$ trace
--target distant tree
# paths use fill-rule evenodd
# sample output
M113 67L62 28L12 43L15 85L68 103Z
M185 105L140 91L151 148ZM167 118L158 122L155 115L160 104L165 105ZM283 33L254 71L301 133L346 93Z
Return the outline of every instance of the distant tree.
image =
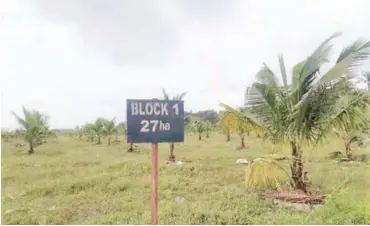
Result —
M117 134L118 133L118 129L116 125L115 124L115 119L111 119L113 120L103 120L103 125L102 134L108 138L108 146L112 145L111 144L111 142L112 136Z
M83 135L84 135L84 133L83 129L78 126L76 126L74 131L77 135L79 140L81 140Z
M127 138L127 126L125 122L122 122L117 125L118 133L119 134L123 134L124 136L125 141ZM117 137L116 138L117 140Z
M198 136L198 140L202 140L202 136L203 134L206 130L206 126L205 121L198 117L192 117L192 121L189 127L191 131L197 134Z
M352 110L356 116L349 117L344 114L342 121L340 125L333 129L336 135L344 142L345 152L347 159L350 160L354 157L353 156L351 145L356 142L360 141L364 138L364 134L368 133L370 126L370 121L366 114L368 113L369 107L366 103L370 103L370 97L367 93L362 91L358 91L352 95L345 96L341 98L339 103L343 106L347 106L356 101L360 98L364 101L362 105L358 105Z
M81 129L83 134L86 136L87 140L88 141L92 143L94 142L95 135L94 128L94 124L90 123L86 123Z
M177 161L175 160L176 158L174 154L175 145L174 142L171 142L170 145L170 149L169 153L168 160L172 162L173 162ZM181 100L185 97L186 93L187 92L184 92L180 94L173 97L172 99L175 100ZM165 90L166 89L162 89L163 99L166 100L170 100L170 96L168 94Z
M219 126L221 130L222 133L226 135L226 141L229 142L230 140L231 131L230 124L227 122L228 118L224 116L227 116L223 110L222 112L220 112L218 121L217 122L217 126Z
M206 134L206 138L209 138L210 137L210 133L211 133L214 127L212 123L210 121L206 120L207 121L204 121L205 132Z
M257 131L260 129L255 128L252 124L247 121L243 120L242 118L238 117L238 115L231 112L226 112L228 113L224 113L221 119L220 124L224 126L227 126L233 132L237 133L240 138L241 141L240 148L244 148L246 147L245 142L245 135L249 135L249 134L252 130ZM242 108L238 108L240 112L245 112L247 111Z
M48 123L48 117L44 115L37 111L33 111L27 110L24 106L23 108L23 118L22 118L13 112L12 112L19 124L23 127L23 131L21 133L21 137L29 144L29 148L28 152L29 154L33 154L34 152L34 148L43 143L44 140L48 138L51 134L51 131L49 130Z
M216 123L218 118L218 114L215 110L211 109L209 110L199 111L194 113L192 112L185 112L185 116L191 116L199 118L203 120L204 121L209 121L213 124L215 124Z
M98 118L93 125L95 125L92 128L93 131L98 140L97 139L97 144L101 144L101 136L103 135L104 129L104 124L103 126L104 119L102 118Z

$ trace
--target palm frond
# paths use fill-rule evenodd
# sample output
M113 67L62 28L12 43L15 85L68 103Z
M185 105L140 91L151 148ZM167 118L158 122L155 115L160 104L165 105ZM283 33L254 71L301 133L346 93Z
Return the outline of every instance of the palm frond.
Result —
M246 188L266 188L266 187L275 189L279 189L282 187L282 183L280 181L290 182L290 175L286 169L276 161L272 159L264 158L255 158L247 168L246 171L245 184Z
M169 96L163 87L162 89L163 99L166 100L170 99L169 98Z
M364 92L361 92L357 94L352 96L347 96L341 97L339 101L331 108L325 113L326 117L322 119L319 123L322 124L319 135L318 140L330 134L330 128L335 127L339 132L348 131L354 129L358 130L368 128L369 122L365 112L366 108L370 105L370 95Z
M187 92L184 92L174 97L174 100L181 100L186 96Z
M283 55L279 55L279 64L282 77L283 83L286 89L288 87L287 78L286 70L284 62Z
M240 119L248 122L252 127L259 128L263 128L262 124L252 115L246 112L242 112L231 107L225 104L221 103L220 105L225 108L225 114L230 114L234 116L235 117L240 118Z
M341 76L347 76L347 79L351 79L355 76L354 72L361 70L361 67L366 60L370 58L370 43L362 40L358 40L343 49L334 66L326 73L319 79L318 83L324 83L333 80L337 79Z

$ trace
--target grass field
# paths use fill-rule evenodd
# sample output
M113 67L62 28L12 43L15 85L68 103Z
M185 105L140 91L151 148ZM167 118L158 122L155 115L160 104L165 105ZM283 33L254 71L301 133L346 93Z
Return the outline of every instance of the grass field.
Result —
M159 224L370 224L370 162L358 164L338 164L326 158L329 153L338 150L344 152L342 143L334 138L327 144L315 150L305 150L306 167L313 184L322 189L328 196L324 207L308 213L277 206L270 200L261 200L256 191L249 191L244 188L245 166L236 164L236 159L245 157L252 159L272 151L272 145L257 138L247 137L248 149L238 150L239 141L237 136L232 137L232 142L227 143L222 135L213 132L211 138L198 141L196 136L187 136L184 143L176 145L175 153L177 160L185 161L182 166L162 164L168 155L169 144L160 144L159 191ZM139 145L139 152L128 153L125 147L119 146L106 147L106 142L101 145L95 145L66 136L58 135L58 142L51 142L36 148L34 155L28 155L25 149L14 148L12 143L2 142L2 224L150 224L150 145L146 144ZM370 147L354 151L354 155L365 154L370 155ZM289 156L289 148L282 148L281 153Z

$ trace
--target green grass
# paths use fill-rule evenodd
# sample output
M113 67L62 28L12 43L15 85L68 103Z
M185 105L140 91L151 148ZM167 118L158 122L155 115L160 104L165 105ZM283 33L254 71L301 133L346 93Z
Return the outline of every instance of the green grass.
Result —
M314 184L319 187L328 195L327 202L324 207L309 213L304 213L274 205L271 200L261 200L255 191L248 191L244 188L245 166L236 165L236 159L244 157L251 159L264 155L272 151L272 145L254 137L245 138L250 149L236 150L239 143L237 136L232 137L232 142L227 143L222 135L214 133L209 139L198 141L196 136L187 136L184 143L176 145L175 154L177 159L185 162L183 166L161 164L166 160L169 144L160 144L159 191L159 224L370 224L370 162L357 165L334 164L327 156L336 149L343 151L341 142L335 139L316 150L306 150L307 169ZM139 145L140 153L127 153L126 147L106 147L106 144L94 145L65 136L58 136L59 143L48 143L36 148L34 155L28 155L26 151L15 148L9 142L2 142L2 224L150 224L150 145L146 144ZM370 155L370 149L354 150L355 155ZM289 147L283 147L280 153L289 155ZM175 202L177 196L185 198L184 204Z

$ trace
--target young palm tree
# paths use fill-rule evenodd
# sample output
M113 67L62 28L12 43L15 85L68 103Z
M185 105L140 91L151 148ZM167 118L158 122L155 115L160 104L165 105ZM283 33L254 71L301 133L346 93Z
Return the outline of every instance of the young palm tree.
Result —
M257 134L258 129L256 128L251 124L249 122L242 119L234 114L223 114L220 122L221 124L222 125L227 126L232 131L237 133L241 140L241 143L240 148L244 148L246 147L245 142L245 135L249 135L249 134L253 129ZM239 111L243 113L244 110L240 108Z
M77 135L79 140L82 140L82 137L84 134L83 128L81 128L78 126L75 127L75 132Z
M224 111L220 112L218 121L217 122L217 126L221 127L220 128L222 133L226 135L226 142L229 142L230 140L231 130L230 125L228 121L228 119L231 117L227 117L227 113L226 115Z
M123 134L125 138L124 138L126 141L127 137L127 126L125 122L122 122L117 125L118 130L118 134L119 133Z
M204 123L205 128L206 138L209 138L210 136L211 131L212 133L213 128L213 124L208 120L207 119Z
M191 119L192 121L189 126L189 129L193 132L197 134L198 134L198 140L202 140L202 136L203 134L206 130L206 126L204 121L199 117L194 117Z
M170 144L170 148L168 160L172 162L173 162L177 161L174 159L176 159L174 153L175 145L172 141ZM184 93L182 93L178 95L173 97L172 99L175 100L181 100L185 97L186 93L185 91ZM164 100L170 100L170 98L168 94L165 90L166 89L162 89L163 97Z
M91 123L87 123L82 126L81 131L86 137L87 141L91 142L92 144L94 141L95 135L93 130L94 126L95 125Z
M104 130L104 126L103 124L104 120L103 118L100 118L96 119L96 120L94 124L93 125L95 126L91 127L91 128L98 140L97 139L97 144L101 144L101 137L103 134Z
M329 61L329 55L332 48L331 40L341 34L337 33L326 40L308 57L293 67L290 85L287 81L287 75L284 63L283 57L279 55L279 62L283 85L280 84L276 75L265 63L262 68L257 74L257 80L252 87L260 96L255 106L256 116L238 111L224 104L228 110L244 120L264 129L264 136L275 141L286 141L290 143L292 157L291 174L294 188L306 191L306 184L304 180L304 165L302 159L302 145L312 143L317 143L331 133L333 127L342 129L355 120L364 121L358 111L368 105L370 101L367 95L360 93L355 94L350 102L342 101L343 92L350 86L349 80L353 78L357 70L370 55L369 49L370 43L359 40L343 49L335 63L326 73L322 73L322 66Z
M15 117L20 125L23 127L24 131L22 131L21 135L29 145L29 149L27 153L32 154L34 153L34 148L41 144L50 134L50 133L47 122L49 118L37 111L33 111L27 110L24 106L23 109L24 118L22 118L13 112L12 112Z
M115 119L111 119L113 120L103 120L103 127L102 134L108 138L108 146L112 145L111 144L111 140L113 135L117 134L118 132L117 126L115 124Z
M362 140L364 136L368 131L370 127L370 121L367 117L367 112L370 108L367 106L358 106L355 110L357 117L350 118L343 120L343 124L339 128L334 128L333 130L335 133L344 143L346 158L350 161L353 157L351 145L354 143ZM370 97L370 95L362 91L357 91L356 93L352 93L352 95L341 97L342 105L347 105L353 101L360 96L365 99Z

